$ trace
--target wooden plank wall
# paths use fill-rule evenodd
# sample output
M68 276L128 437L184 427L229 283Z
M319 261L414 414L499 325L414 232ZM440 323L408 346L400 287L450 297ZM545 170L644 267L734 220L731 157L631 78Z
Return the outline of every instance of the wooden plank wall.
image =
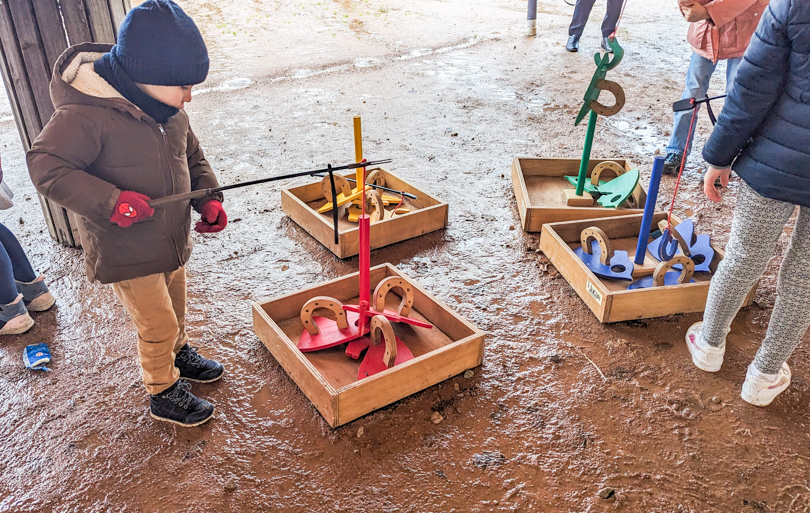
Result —
M131 5L129 0L0 0L0 68L24 147L27 151L54 111L49 92L49 85L53 68L59 56L68 46L84 42L94 42L115 43L117 31ZM51 237L68 247L80 245L74 214L41 196L41 203Z

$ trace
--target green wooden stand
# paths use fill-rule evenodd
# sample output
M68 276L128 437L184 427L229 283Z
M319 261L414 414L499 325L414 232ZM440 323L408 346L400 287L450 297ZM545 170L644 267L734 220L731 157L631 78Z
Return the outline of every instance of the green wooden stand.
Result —
M606 80L606 73L619 64L623 56L623 50L614 37L610 41L610 45L613 50L613 59L610 58L611 54L595 54L594 59L597 67L584 97L584 103L575 122L576 127L583 120L586 114L590 113L582 159L580 166L575 192L576 196L583 196L586 182L592 147L598 115L611 116L619 112L624 105L624 94L622 89L617 83ZM616 102L612 107L606 107L598 102L600 93L603 89L607 89L615 96Z
M576 196L582 196L587 178L587 171L589 166L590 158L598 114L591 109L587 130L583 154L578 175L576 190Z

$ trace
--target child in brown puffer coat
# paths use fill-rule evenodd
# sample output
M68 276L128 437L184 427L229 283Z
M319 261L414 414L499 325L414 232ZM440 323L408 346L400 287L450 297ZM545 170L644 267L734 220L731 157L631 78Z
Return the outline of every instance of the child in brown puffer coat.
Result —
M223 365L203 357L190 347L185 329L186 291L185 265L191 253L190 214L192 207L203 215L195 230L202 232L219 232L228 222L219 194L188 203L174 202L153 210L149 205L150 199L219 186L192 130L183 104L191 100L191 88L206 78L209 64L206 46L193 20L172 0L148 0L130 11L119 29L118 45L82 44L67 49L56 64L50 90L56 111L32 146L27 158L30 174L38 192L77 214L88 279L110 284L136 326L143 381L151 397L150 413L153 417L188 427L201 424L213 416L213 405L192 395L184 380L206 382L218 380L224 373Z

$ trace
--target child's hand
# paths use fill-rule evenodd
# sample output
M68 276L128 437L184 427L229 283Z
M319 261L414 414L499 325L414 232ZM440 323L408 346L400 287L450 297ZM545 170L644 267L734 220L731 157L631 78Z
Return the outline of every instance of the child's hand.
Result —
M723 188L728 187L731 173L731 169L717 169L710 166L704 177L704 193L712 202L721 202L722 200L720 193L714 184L719 177Z
M123 228L127 228L144 219L150 217L154 214L154 210L148 203L152 199L143 194L131 191L122 191L113 209L110 221L117 224Z
M197 222L194 229L200 233L213 233L221 231L227 226L227 216L220 201L215 200L210 200L204 204L201 210L202 221Z
M687 22L696 22L709 19L710 17L707 9L703 6L696 3L694 3L688 6L681 5L681 10Z

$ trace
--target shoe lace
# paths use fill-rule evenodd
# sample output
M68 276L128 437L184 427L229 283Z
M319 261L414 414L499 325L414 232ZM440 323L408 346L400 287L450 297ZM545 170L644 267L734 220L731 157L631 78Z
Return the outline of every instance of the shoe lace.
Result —
M197 352L198 346L189 346L190 349L179 352L178 358L180 358L185 362L196 367L201 367L205 359Z
M188 409L190 407L193 397L190 393L191 387L190 383L183 381L178 381L177 386L169 393L164 397L184 409Z

